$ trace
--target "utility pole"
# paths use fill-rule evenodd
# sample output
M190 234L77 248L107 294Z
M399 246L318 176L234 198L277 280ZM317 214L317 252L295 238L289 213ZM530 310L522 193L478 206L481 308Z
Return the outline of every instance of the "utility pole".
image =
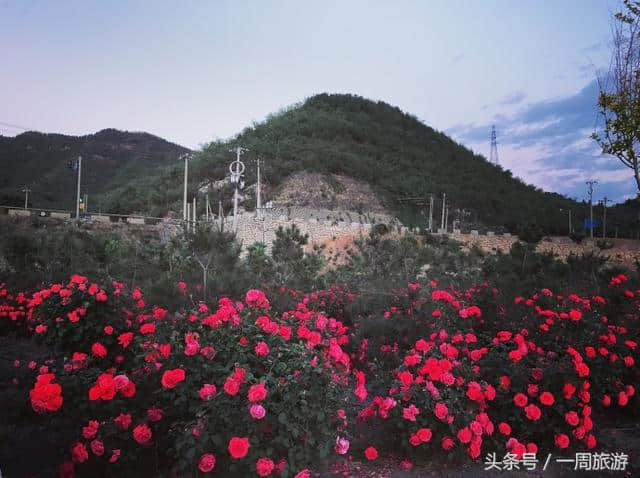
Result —
M257 217L260 218L262 214L261 213L261 194L260 173L260 158L257 158L257 182L256 201L256 205Z
M183 204L183 220L186 221L188 220L188 206L187 193L188 171L188 164L189 154L182 154L185 163L184 170L184 181Z
M444 230L445 228L445 233L447 232L448 228L448 221L449 211L449 207L446 208L445 219L445 225Z
M441 229L444 229L445 225L445 216L446 198L446 193L443 193L442 215L441 222Z
M205 197L205 203L206 201L205 208L205 217L207 224L209 221L209 213L210 209L209 202L209 195L208 188Z
M77 170L77 186L76 209L76 221L79 221L80 203L80 199L81 177L81 173L82 157L78 155Z
M84 197L84 213L87 214L88 212L88 194L89 193L85 192Z
M223 231L223 216L222 201L219 200L218 217L219 217L220 227L220 231Z
M433 214L434 199L432 194L430 195L429 204L429 220L428 225L430 234L432 232Z
M593 195L593 186L598 182L594 180L588 180L590 181L586 181L587 187L588 185L588 190L590 209L590 238L593 239L593 203L592 199Z
M238 192L242 175L245 169L244 164L240 160L240 155L249 150L239 146L234 150L236 153L236 160L229 165L229 170L231 174L230 180L234 187L234 198L233 221L233 228L234 232L237 232L237 212L239 196Z
M25 193L25 202L24 209L28 209L28 195L31 191L28 187L24 186L26 187L21 191Z
M572 210L570 209L566 210L564 209L560 209L561 212L563 212L567 211L568 213L568 234L571 235L572 233Z
M605 196L602 201L603 207L603 219L602 238L604 239L606 236L606 218L607 204L609 201L607 197Z
M189 231L189 225L190 225L189 221L190 215L189 216L190 210L190 205L187 201L186 206L186 207L185 226L187 234Z
M569 234L570 236L573 232L572 223L572 211L573 210L569 209Z
M197 212L196 203L196 195L194 195L193 200L192 218L193 222L193 229L192 227L193 232L196 232L196 223L197 219L196 210Z

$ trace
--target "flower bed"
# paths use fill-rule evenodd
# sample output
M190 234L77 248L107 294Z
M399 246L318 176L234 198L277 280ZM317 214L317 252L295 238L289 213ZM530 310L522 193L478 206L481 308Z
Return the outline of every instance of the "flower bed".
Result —
M129 291L118 281L103 287L80 275L32 294L10 294L0 287L0 317L4 329L22 330L55 349L55 357L46 364L33 364L33 380L24 393L36 419L50 427L71 421L77 428L76 440L61 445L70 451L60 470L61 476L294 476L302 478L337 458L352 456L365 461L400 453L405 468L415 461L450 458L479 460L490 451L520 457L525 453L592 449L598 446L598 418L612 409L630 410L637 399L640 292L631 290L626 275L614 276L605 294L586 297L543 290L509 304L500 304L499 292L484 283L465 290L439 287L438 281L409 284L406 290L393 291L386 312L379 317L349 317L346 308L356 295L343 286L306 294L282 289L275 292L277 303L295 305L277 311L262 291L250 290L241 302L223 298L212 308L205 304L186 304L180 311L168 311L145 303L141 290ZM187 286L181 282L175 292L180 295Z

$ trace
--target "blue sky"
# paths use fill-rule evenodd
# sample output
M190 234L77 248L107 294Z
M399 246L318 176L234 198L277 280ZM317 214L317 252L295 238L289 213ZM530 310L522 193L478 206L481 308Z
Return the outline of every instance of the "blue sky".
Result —
M262 1L142 1L0 0L0 132L6 135L17 134L24 128L69 134L88 134L107 127L149 132L193 148L216 138L227 138L269 114L319 92L352 93L394 104L480 153L488 155L491 124L497 125L500 163L516 175L544 189L584 199L586 178L598 179L595 196L622 200L635 193L630 171L614 159L601 156L589 136L597 119L594 77L609 62L610 14L620 6L615 0L515 1Z

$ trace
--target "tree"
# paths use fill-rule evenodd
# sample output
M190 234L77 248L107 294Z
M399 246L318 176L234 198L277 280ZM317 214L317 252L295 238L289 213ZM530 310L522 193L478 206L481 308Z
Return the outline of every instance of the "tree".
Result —
M607 76L598 78L599 90L598 105L600 114L603 120L603 127L600 133L594 132L592 136L602 148L602 152L617 157L622 163L633 171L637 188L640 193L640 170L639 166L640 144L640 1L624 0L626 11L615 13L612 31L613 48L610 69Z
M235 234L228 232L220 231L215 228L198 228L195 233L188 235L189 249L193 261L202 269L202 280L203 300L207 300L210 275L215 274L216 289L223 283L227 283L227 288L238 278L240 266L240 247L235 240Z
M323 255L317 250L308 253L303 250L308 241L308 234L303 234L294 223L287 230L280 226L276 232L276 237L273 243L271 254L274 270L274 281L279 285L285 285L305 289L312 287L314 281L317 277L324 264Z

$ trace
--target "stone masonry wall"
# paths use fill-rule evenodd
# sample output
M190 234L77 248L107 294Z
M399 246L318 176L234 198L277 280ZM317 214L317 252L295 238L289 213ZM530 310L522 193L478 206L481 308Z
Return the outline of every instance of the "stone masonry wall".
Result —
M368 234L372 226L372 223L337 221L333 222L319 221L313 218L305 219L297 218L289 220L284 216L258 218L253 214L245 214L238 217L237 236L244 248L255 242L264 242L269 249L276 236L275 231L281 226L285 229L295 224L303 234L309 234L309 242L320 242L347 235ZM227 218L226 227L231 227L232 218Z
M606 239L613 247L602 250L598 247L598 239L584 239L581 243L577 243L567 237L554 236L544 238L536 247L537 252L552 252L564 260L571 254L577 255L593 252L602 254L609 257L610 262L629 266L634 264L636 260L640 260L640 241L629 239ZM509 234L501 235L496 235L489 233L485 235L454 233L447 236L464 244L469 248L476 244L485 252L492 253L499 251L507 253L518 238Z

